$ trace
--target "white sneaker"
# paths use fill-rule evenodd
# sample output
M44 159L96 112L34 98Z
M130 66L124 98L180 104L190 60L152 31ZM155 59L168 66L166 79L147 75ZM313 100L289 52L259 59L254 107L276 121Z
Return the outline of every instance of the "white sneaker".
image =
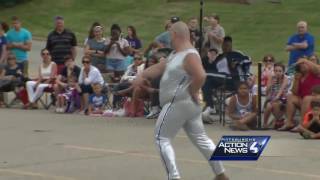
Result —
M56 108L55 112L58 113L63 113L64 112L64 108L58 108L60 107Z
M208 106L207 108L206 106L206 108L202 113L203 116L207 116L211 114L212 108Z
M150 113L145 117L148 119L153 119L157 118L160 112L160 108L158 106L154 106L153 108L152 106Z
M202 119L204 123L208 124L212 124L214 122L213 118L211 114L212 113L212 109L211 107L207 107L202 113Z
M121 108L121 109L118 110L114 112L114 116L119 117L125 117L125 110Z

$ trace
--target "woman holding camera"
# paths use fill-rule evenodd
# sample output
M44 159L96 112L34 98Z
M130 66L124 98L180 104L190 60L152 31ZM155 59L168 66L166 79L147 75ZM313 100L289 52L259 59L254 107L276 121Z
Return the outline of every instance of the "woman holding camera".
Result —
M296 64L296 71L294 77L294 82L293 86L291 90L292 94L287 97L287 105L286 110L287 120L284 126L278 129L278 130L282 131L286 131L290 130L297 133L298 128L297 128L293 118L297 109L301 109L301 118L306 113L310 105L311 100L313 99L312 92L313 87L320 84L320 66L305 58L300 58Z
M127 40L121 37L121 29L119 25L117 24L113 24L111 28L111 38L106 40L107 48L106 46L106 50L107 64L106 62L107 67L107 71L111 73L114 73L112 78L114 82L119 82L127 67L126 68L125 60L126 56L130 53L129 44Z

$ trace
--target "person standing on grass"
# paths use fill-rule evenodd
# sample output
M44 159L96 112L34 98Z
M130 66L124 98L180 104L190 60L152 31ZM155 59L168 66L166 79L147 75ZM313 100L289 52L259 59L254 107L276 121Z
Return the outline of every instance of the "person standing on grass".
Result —
M292 35L289 39L287 43L286 49L289 53L289 60L288 65L290 66L295 63L296 63L298 59L303 57L305 56L309 57L310 56L314 53L315 44L315 40L313 36L308 32L308 26L306 21L299 21L297 24L297 34Z
M64 57L67 55L71 55L74 60L76 57L76 52L77 40L75 34L71 31L65 28L64 23L64 18L61 16L56 16L54 20L55 25L55 29L51 32L49 34L47 38L46 47L49 51L52 57L52 61L56 63L58 67L58 73L60 73L64 67L65 66Z
M23 68L23 74L28 77L28 51L30 51L32 46L32 36L30 32L26 29L22 28L22 24L20 20L17 16L13 16L11 20L12 20L12 24L13 28L12 28L8 31L6 35L7 41L7 48L15 55L17 59L17 63Z
M166 23L165 29L166 31L162 33L155 38L155 42L161 47L159 48L172 48L171 45L171 41L170 32L171 26L175 23L180 21L180 18L176 16L172 16L174 17L171 17L169 22Z
M87 40L87 44L85 46L84 51L85 55L86 55L90 56L92 60L91 64L97 68L98 68L100 72L104 73L106 69L105 67L106 61L105 54L105 50L106 46L105 43L105 39L103 36L103 27L101 26L97 26L93 28L94 38L91 38Z
M7 52L7 41L5 33L8 31L9 27L5 22L1 22L0 27L0 65L2 64L6 64Z
M198 21L196 17L193 17L189 19L188 25L190 32L190 36L191 42L196 49L199 49L199 44L200 34L201 34L199 29L198 28Z
M136 29L134 26L128 26L127 30L128 34L126 38L126 39L129 43L130 47L130 55L133 57L135 53L139 53L140 49L142 48L142 44L140 39L139 38L137 34Z
M222 44L225 36L225 32L223 27L220 24L220 18L219 16L214 14L215 15L210 15L209 17L204 20L206 20L208 21L210 26L208 28L204 36L204 46L203 44L204 50L207 49L216 48L220 54L221 52L222 54Z
M89 39L93 39L95 37L94 32L94 28L97 26L101 26L102 28L102 24L98 22L93 22L89 30L88 35L85 39L84 42L84 44L82 45L86 46Z
M110 38L106 40L106 51L105 49L107 61L106 63L108 72L113 73L113 77L112 77L114 82L119 82L127 67L126 68L125 59L127 55L128 55L130 50L129 47L130 47L128 42L125 38L121 37L121 29L119 25L117 24L113 24L111 28L111 36Z

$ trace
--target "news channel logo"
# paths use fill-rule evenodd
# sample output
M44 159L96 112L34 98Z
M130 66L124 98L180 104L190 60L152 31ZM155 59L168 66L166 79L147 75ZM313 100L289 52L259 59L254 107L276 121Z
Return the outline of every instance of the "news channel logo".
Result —
M222 136L222 137L218 144L217 145L215 150L210 160L227 160L236 161L234 160L241 161L239 160L246 161L254 161L258 160L260 156L267 144L270 138L270 136Z

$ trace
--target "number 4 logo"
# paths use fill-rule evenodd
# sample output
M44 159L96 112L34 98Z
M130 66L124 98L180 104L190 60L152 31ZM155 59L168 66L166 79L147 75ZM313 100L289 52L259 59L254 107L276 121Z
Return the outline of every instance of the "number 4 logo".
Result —
M249 149L251 153L255 153L255 154L259 152L259 148L257 146L258 143L257 142L253 142L251 146L250 145L250 149Z

